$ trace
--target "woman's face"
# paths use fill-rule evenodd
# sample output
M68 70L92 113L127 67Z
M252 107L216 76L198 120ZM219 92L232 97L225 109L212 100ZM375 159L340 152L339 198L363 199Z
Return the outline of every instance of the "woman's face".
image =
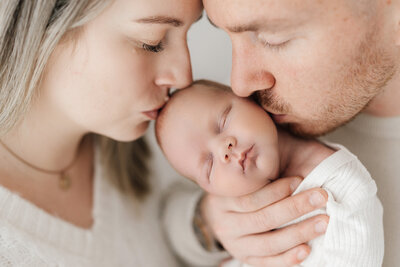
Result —
M51 56L43 77L39 100L46 103L46 108L72 124L85 132L93 132L121 141L131 141L143 135L151 119L157 115L156 111L165 103L170 87L181 88L190 84L192 80L190 60L186 39L188 29L201 15L202 5L200 0L116 0L100 14L84 26L75 39L67 38L58 45Z

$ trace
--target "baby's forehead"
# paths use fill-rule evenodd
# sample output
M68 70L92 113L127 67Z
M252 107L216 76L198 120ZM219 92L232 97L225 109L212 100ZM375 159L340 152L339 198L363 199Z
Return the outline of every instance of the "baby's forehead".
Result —
M205 111L218 108L228 98L234 97L233 93L229 91L229 87L223 88L215 86L211 84L196 83L185 89L179 90L174 93L164 108L162 109L156 122L156 135L160 145L161 145L161 139L163 139L165 135L165 131L174 131L173 127L169 127L170 125L189 120L199 118L206 115Z
M233 92L229 89L229 90L224 87L217 87L219 86L209 84L197 83L198 84L194 84L187 88L179 91L177 93L177 97L182 96L184 96L188 98L193 98L201 96L206 97L212 97L216 96L225 97L233 96Z
M185 176L195 179L192 171L196 169L194 164L199 161L199 159L202 155L200 147L204 147L203 141L205 142L210 132L210 128L215 126L214 119L225 103L230 102L228 98L232 97L231 92L201 84L197 84L188 88L176 92L171 98L169 102L161 113L156 123L158 139L160 145L165 155L178 172ZM186 164L180 165L183 157Z
M189 109L191 110L196 109L201 109L209 107L212 105L213 107L223 103L223 100L233 97L233 93L226 91L210 86L200 84L196 84L186 89L179 91L171 98L170 103L166 104L172 113L178 112L182 112L182 110Z

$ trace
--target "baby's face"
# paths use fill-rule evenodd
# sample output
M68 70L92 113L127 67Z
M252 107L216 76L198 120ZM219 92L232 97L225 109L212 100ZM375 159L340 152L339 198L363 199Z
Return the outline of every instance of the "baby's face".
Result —
M196 182L206 191L220 196L238 196L250 193L264 186L278 175L279 163L277 133L276 128L269 116L263 109L249 100L238 97L229 92L223 92L198 84L184 92L172 103L165 115L161 132L159 137L162 148L167 158L177 171Z

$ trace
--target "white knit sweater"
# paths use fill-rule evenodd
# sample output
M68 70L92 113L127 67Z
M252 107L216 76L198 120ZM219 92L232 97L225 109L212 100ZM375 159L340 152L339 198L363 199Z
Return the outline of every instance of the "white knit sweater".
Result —
M161 228L160 217L160 190L154 186L152 193L145 202L139 204L121 194L110 182L108 178L104 177L96 152L94 184L94 205L93 212L94 224L92 228L87 230L75 226L48 213L3 187L0 187L0 266L75 266L111 266L160 267L181 266L165 239ZM190 230L191 220L175 220L178 226L170 225L166 228L177 228ZM183 235L194 238L191 243L197 246L195 238L190 232ZM194 209L190 205L187 209ZM177 206L183 206L179 202Z

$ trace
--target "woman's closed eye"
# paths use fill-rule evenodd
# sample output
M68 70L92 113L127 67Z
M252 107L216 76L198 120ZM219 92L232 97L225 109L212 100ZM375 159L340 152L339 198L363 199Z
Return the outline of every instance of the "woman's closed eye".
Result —
M128 38L129 43L135 47L136 48L141 49L145 51L153 53L157 53L163 51L165 47L165 45L163 41L154 41L154 42L149 40L149 41L140 40L132 38Z
M159 42L157 45L152 45L144 43L142 44L142 48L146 51L147 51L151 52L156 53L163 51L164 47L164 46L163 42Z

